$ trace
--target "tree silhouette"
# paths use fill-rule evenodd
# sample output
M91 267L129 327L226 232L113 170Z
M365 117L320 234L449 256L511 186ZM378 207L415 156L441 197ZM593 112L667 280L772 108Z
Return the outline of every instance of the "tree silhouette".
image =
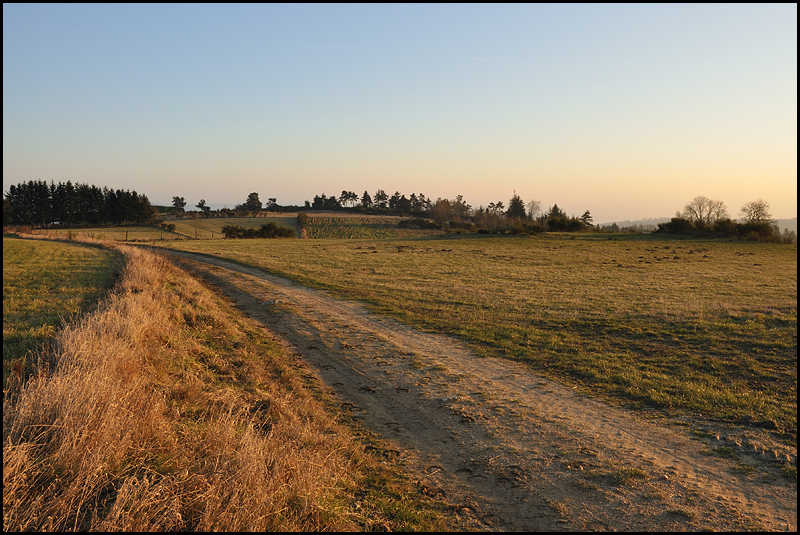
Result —
M386 209L389 197L384 190L380 189L376 191L373 200L373 206L382 209Z
M526 215L525 204L521 198L515 193L510 200L508 208L506 212L506 217L514 219L524 219Z
M767 222L772 219L769 203L761 199L758 199L744 204L741 209L741 214L748 223L756 223Z
M363 195L362 196L361 200L361 204L363 208L370 208L373 206L373 202L371 197L367 191L365 190Z
M173 196L172 201L173 207L178 211L183 212L186 204L185 198L180 196Z
M257 192L251 192L248 196L246 202L242 205L242 209L249 211L260 211L262 208L262 204L260 200Z
M709 226L716 221L727 218L727 209L722 201L716 201L703 196L697 196L689 203L684 207L683 211L677 213L677 216L685 219L700 227Z

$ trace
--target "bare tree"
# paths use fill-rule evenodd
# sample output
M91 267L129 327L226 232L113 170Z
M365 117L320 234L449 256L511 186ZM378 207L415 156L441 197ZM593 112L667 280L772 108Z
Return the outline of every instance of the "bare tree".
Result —
M536 219L540 216L542 212L541 207L541 202L537 200L530 200L527 204L527 210L528 216L532 219Z
M728 217L727 209L723 202L712 200L704 196L697 196L680 211L676 215L681 218L686 219L697 225L709 225L714 222Z
M772 219L769 203L759 198L759 199L744 204L741 209L740 213L748 223L768 222Z
M442 225L452 219L453 213L451 206L450 201L446 199L438 198L435 203L434 202L431 209L432 217L437 224Z

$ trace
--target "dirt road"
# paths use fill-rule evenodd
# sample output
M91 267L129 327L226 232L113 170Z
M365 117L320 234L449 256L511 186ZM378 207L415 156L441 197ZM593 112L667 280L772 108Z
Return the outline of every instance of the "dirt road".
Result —
M774 441L768 431L694 420L658 418L606 405L540 376L524 365L504 360L477 357L458 341L442 335L424 332L371 313L357 302L340 300L257 270L206 256L173 252L173 259L223 292L246 314L262 323L284 343L291 354L306 361L354 417L393 445L390 453L433 494L452 504L464 529L505 531L536 530L632 530L661 531L706 529L720 530L796 530L797 482L785 476L779 466L796 465L796 450Z

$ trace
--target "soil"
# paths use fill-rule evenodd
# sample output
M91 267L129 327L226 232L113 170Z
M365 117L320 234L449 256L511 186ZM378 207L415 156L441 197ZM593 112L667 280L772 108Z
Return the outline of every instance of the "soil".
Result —
M463 530L508 531L558 531L613 530L638 531L751 530L796 531L797 512L796 451L766 428L617 408L539 375L522 363L476 356L458 339L416 329L371 312L358 302L338 299L259 270L203 255L173 252L173 259L229 297L241 311L262 324L286 347L288 354L306 362L341 404L342 411L381 437L388 446L382 453L391 457L430 494L448 503Z

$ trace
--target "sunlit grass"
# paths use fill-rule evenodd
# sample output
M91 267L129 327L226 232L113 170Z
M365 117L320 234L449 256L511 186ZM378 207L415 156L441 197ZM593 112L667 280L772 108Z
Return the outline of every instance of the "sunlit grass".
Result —
M63 321L91 305L98 296L113 283L113 275L120 267L121 255L107 250L81 245L3 237L3 385L5 386L12 361L25 358L28 353L51 341L57 330L61 328ZM27 359L24 366L26 372L30 370L31 361Z
M81 316L57 333L53 348L53 368L3 396L3 531L338 531L375 530L449 531L453 527L443 504L425 496L395 465L366 450L366 441L376 453L384 445L345 424L333 409L339 405L323 391L304 365L276 343L271 335L183 271L146 250L122 246L127 260L117 288L92 312Z
M534 371L582 385L592 392L635 406L702 414L719 418L737 418L750 415L759 420L772 420L791 435L796 433L796 371L797 325L796 246L789 245L635 237L622 240L598 239L597 235L579 236L505 237L478 238L462 237L410 240L326 240L181 242L169 246L235 259L347 297L364 300L377 310L424 328L464 337L478 353L528 362Z

